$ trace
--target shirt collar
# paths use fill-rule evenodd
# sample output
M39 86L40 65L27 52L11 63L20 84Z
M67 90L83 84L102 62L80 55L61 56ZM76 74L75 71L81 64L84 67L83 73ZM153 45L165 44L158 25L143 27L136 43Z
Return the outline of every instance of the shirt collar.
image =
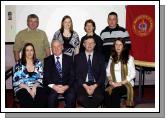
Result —
M59 57L59 59L62 59L62 54L61 54L58 56L54 55L55 60L57 60L56 56L57 57Z
M88 59L89 54L90 55L91 55L92 58L94 52L89 53L85 51L85 53Z

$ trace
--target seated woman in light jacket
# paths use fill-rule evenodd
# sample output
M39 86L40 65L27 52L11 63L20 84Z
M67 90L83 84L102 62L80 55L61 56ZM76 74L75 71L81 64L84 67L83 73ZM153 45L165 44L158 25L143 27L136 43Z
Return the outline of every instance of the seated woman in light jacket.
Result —
M126 105L130 107L133 107L134 104L133 99L133 89L134 83L133 79L135 78L135 70L134 59L127 51L124 39L120 38L117 38L114 43L113 48L112 54L109 61L108 65L106 69L106 72L108 80L108 84L106 89L105 90L105 106L110 108L119 108L120 106L120 102L121 98L123 95L127 95L127 98Z
M20 103L20 106L24 108L41 107L45 107L47 102L46 100L47 100L45 93L45 92L42 86L43 72L43 67L41 61L40 61L37 59L36 58L35 50L33 44L29 43L26 43L24 47L22 52L22 56L18 63L16 64L14 69L13 84L15 94Z

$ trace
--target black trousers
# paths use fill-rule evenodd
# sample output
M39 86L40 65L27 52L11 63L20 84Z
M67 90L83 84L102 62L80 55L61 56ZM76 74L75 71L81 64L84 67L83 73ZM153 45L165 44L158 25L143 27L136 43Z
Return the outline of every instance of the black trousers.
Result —
M65 100L65 107L68 108L72 108L76 107L76 96L74 92L74 89L72 88L67 89L64 94L61 94L64 96ZM50 90L48 96L48 107L50 108L54 108L58 106L58 101L59 103L58 98L60 94L53 90L54 89L49 88Z
M92 96L93 97L89 97L89 96L84 87L83 86L79 88L77 94L77 103L84 107L89 108L95 108L99 106L102 102L104 98L103 94L104 92L102 88L98 86L95 90Z
M122 86L114 88L112 91L111 95L110 96L108 92L105 92L105 101L104 99L105 103L105 107L110 108L120 108L120 101L122 96L127 94L127 90L125 86L123 84Z
M17 91L16 96L18 99L21 107L24 108L43 108L47 106L47 101L46 94L45 90L41 87L37 87L36 94L34 98L32 98L32 97L26 89L19 89L21 90Z

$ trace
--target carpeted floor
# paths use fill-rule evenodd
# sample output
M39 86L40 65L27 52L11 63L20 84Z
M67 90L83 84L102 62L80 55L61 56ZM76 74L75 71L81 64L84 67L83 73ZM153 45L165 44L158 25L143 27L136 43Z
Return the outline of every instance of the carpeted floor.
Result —
M141 103L143 104L138 104L134 107L137 108L154 108L155 106L155 104L153 103Z

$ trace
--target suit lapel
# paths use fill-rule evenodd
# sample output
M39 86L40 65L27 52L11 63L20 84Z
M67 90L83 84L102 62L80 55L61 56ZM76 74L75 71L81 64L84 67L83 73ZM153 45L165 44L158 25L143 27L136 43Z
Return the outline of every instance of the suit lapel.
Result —
M92 64L92 68L94 71L94 67L95 68L97 64L96 63L97 58L96 57L96 53L94 51L93 55Z
M65 63L66 65L66 59L64 54L62 54L62 77L65 71L66 67Z
M85 70L87 74L88 70L88 65L87 58L85 52L83 53L85 54L83 54L81 59L83 60L83 64L84 72Z
M82 74L84 78L83 80L85 81L87 75L88 69L88 65L86 55L84 51L81 55L80 59L79 63L80 61L80 66L82 66L82 71L83 73Z

